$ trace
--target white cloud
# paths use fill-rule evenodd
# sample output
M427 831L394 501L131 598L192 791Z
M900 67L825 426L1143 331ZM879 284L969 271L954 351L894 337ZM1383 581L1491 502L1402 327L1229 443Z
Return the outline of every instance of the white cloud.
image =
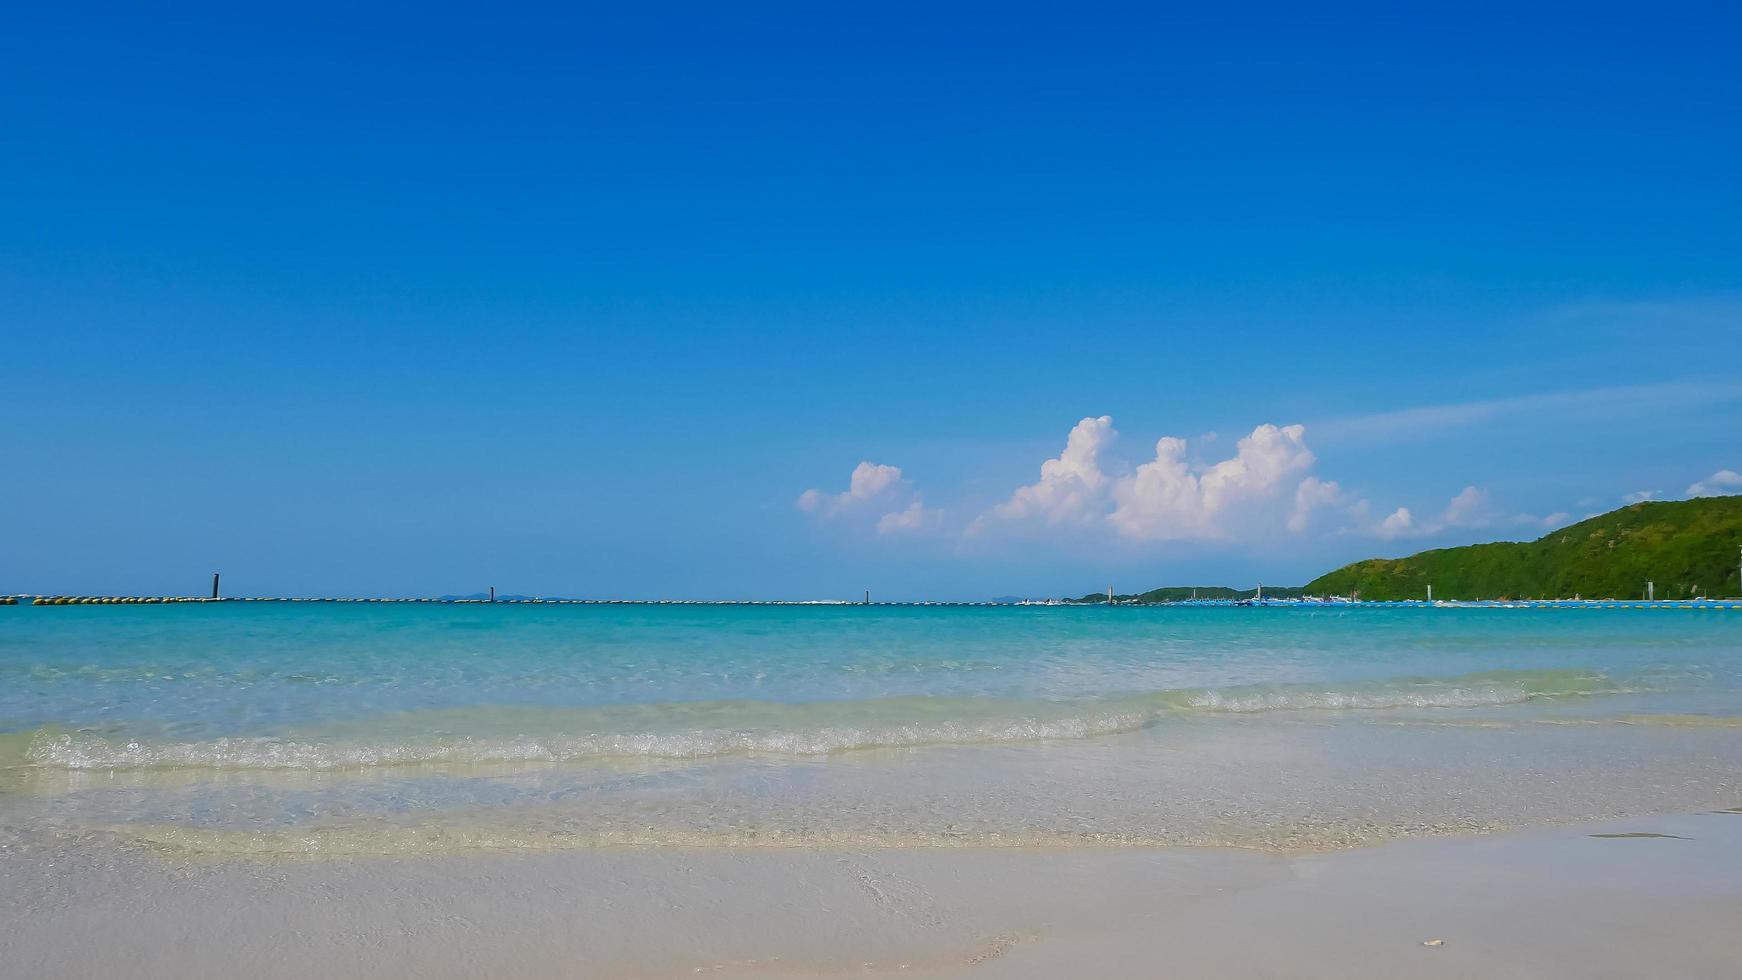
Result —
M1119 534L1132 540L1153 541L1221 536L1228 511L1243 503L1274 498L1286 477L1310 467L1316 458L1304 444L1304 428L1298 424L1285 427L1263 424L1237 443L1236 455L1199 471L1186 462L1186 441L1170 436L1157 441L1155 459L1138 467L1134 473L1116 482L1111 492L1116 505L1108 519Z
M940 523L942 516L939 511L925 507L917 497L903 510L887 513L877 521L876 530L879 535L898 534L908 534L924 530Z
M1317 458L1304 444L1304 426L1296 424L1284 427L1264 424L1256 427L1251 434L1237 442L1237 455L1210 468L1201 481L1207 504L1211 509L1218 509L1229 501L1243 498L1271 495L1285 476L1310 468Z
M1219 539L1259 540L1284 532L1359 535L1391 540L1432 536L1450 530L1503 526L1557 528L1570 519L1564 511L1542 517L1496 510L1486 489L1468 484L1431 517L1421 518L1407 506L1382 511L1334 481L1310 472L1318 460L1306 442L1304 425L1260 424L1238 440L1231 457L1212 462L1193 456L1186 440L1168 435L1156 441L1153 458L1134 467L1108 453L1118 438L1111 416L1084 417L1070 431L1060 454L1042 462L1038 481L1018 488L970 522L963 533L970 538L993 532L1060 535L1106 545L1117 539L1135 543ZM794 503L821 521L840 519L843 524L890 537L944 530L946 513L925 504L898 467L864 461L854 469L846 491L831 494L811 488ZM1689 492L1742 492L1742 475L1721 470Z
M1504 517L1498 516L1491 506L1487 491L1472 485L1466 487L1451 499L1435 519L1419 520L1408 507L1399 507L1382 519L1373 520L1369 502L1363 498L1345 508L1350 521L1343 532L1391 539L1429 536L1454 528L1478 528L1487 527L1503 520L1516 524L1540 524L1545 519L1521 514ZM1554 515L1562 519L1567 515Z
M1627 504L1632 504L1647 501L1657 498L1661 492L1657 490L1641 490L1626 494L1622 497L1622 501Z
M1379 524L1375 532L1379 537L1393 538L1413 536L1426 531L1417 525L1409 509L1405 507L1399 507Z
M830 495L818 489L808 489L796 499L795 506L822 522L837 521L850 527L873 528L878 535L907 535L938 529L942 524L943 512L926 506L903 475L899 467L865 461L857 465L850 476L848 490Z
M1446 510L1439 518L1443 524L1455 524L1455 526L1475 526L1488 523L1488 493L1476 487L1464 487L1446 506Z
M1104 528L1130 541L1156 541L1223 537L1241 520L1257 517L1254 506L1281 497L1291 477L1311 467L1315 458L1305 444L1303 426L1260 425L1238 442L1233 457L1208 465L1190 461L1186 440L1170 436L1157 440L1154 458L1122 476L1115 476L1124 467L1107 467L1102 458L1118 435L1109 416L1083 418L1072 430L1061 455L1042 464L1040 481L1016 489L1009 499L981 515L969 526L969 534L980 534L993 527L1020 524L1043 527Z
M1345 522L1337 533L1392 540L1403 538L1418 537L1430 532L1417 522L1412 511L1407 507L1400 506L1381 518L1375 517L1370 502L1363 497L1343 507Z
M1722 469L1689 486L1686 492L1687 497L1706 497L1742 494L1742 474L1732 470Z
M886 501L903 487L902 472L899 467L863 461L856 466L851 475L848 490L838 494L826 494L816 489L806 490L794 503L799 509L816 515L824 519Z
M977 533L985 527L989 519L1013 522L1035 520L1051 525L1086 522L1100 516L1108 478L1100 467L1099 456L1117 437L1110 416L1085 417L1071 429L1065 448L1059 457L1043 461L1039 482L1018 488L1006 502L997 506L970 525L970 533Z
M1289 530L1297 533L1305 531L1309 527L1314 513L1320 510L1334 507L1343 502L1344 496L1341 486L1336 481L1323 481L1314 476L1308 476L1300 482L1296 490L1293 509L1287 523Z
M1466 487L1448 503L1440 518L1439 524L1444 527L1482 527L1492 523L1493 517L1488 504L1488 494L1484 491L1472 485Z

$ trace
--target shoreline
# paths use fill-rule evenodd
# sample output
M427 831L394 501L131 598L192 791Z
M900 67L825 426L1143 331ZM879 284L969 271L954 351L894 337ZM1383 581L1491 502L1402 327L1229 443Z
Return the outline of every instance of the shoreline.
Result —
M233 861L172 863L116 847L0 852L1 960L27 976L251 977L578 977L635 980L664 977L956 977L1022 980L1079 973L1102 977L1153 977L1159 963L1184 976L1716 976L1742 966L1742 808L1465 837L1409 839L1338 851L1294 855L1205 848L1085 848L704 850L675 848L276 863Z
M1742 598L1640 599L1419 599L1363 600L1340 597L1281 598L1090 602L1060 600L986 601L922 600L906 601L869 601L818 599L637 599L374 597L280 597L252 596L206 597L38 595L24 593L0 597L0 605L49 606L271 603L276 604L425 604L429 605L696 606L911 608L1299 608L1315 610L1355 608L1524 609L1661 609L1742 611Z

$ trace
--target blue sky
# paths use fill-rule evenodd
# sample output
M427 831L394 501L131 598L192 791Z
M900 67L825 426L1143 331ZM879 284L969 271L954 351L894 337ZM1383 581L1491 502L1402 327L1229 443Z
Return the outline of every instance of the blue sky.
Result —
M1527 537L1644 492L1676 498L1742 460L1742 79L1731 50L1742 21L1734 6L1146 7L984 5L334 6L128 10L70 4L15 11L0 44L0 508L0 591L187 592L216 567L238 594L428 594L485 588L574 595L982 597L1190 583L1297 582L1345 560L1498 537ZM1077 455L1041 473L1079 422L1100 417Z

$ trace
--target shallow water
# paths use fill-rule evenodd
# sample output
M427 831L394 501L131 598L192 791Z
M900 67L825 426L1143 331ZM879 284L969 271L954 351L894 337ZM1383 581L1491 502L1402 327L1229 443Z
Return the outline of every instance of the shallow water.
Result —
M236 604L0 608L0 831L22 846L99 835L179 854L359 854L595 846L1197 844L1296 849L1742 803L1742 614L1727 611L1335 608L980 608Z

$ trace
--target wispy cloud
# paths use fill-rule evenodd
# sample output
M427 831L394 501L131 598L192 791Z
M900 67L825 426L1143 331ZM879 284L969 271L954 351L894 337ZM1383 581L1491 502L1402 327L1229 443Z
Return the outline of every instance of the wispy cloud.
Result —
M1619 338L1638 336L1644 331L1654 335L1683 332L1702 334L1724 329L1735 330L1742 322L1742 297L1715 296L1697 299L1597 300L1565 305L1542 314L1542 323L1558 330L1606 333Z
M1320 505L1340 512L1343 518L1339 533L1390 539L1427 537L1455 529L1485 528L1498 524L1538 524L1543 519L1528 515L1506 515L1494 508L1486 490L1470 484L1453 497L1436 516L1418 518L1410 508L1399 506L1381 518L1375 517L1371 503L1367 499L1349 500L1339 495L1324 499Z
M1742 399L1742 382L1726 380L1700 380L1537 393L1473 401L1432 405L1326 420L1313 425L1315 433L1340 442L1380 442L1399 441L1503 419L1528 416L1540 421L1574 414L1584 421L1677 408L1690 408Z

